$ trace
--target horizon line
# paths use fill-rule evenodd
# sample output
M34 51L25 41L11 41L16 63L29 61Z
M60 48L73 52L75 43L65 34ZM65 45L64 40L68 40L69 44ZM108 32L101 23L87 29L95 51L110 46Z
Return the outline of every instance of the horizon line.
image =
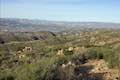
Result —
M120 22L116 22L106 21L83 21L75 20L77 21L73 20L75 21L67 20L58 20L46 19L33 18L21 18L9 17L0 17L1 20L1 18L6 19L19 19L23 20L21 19L26 20L32 20L45 21L58 22L69 22L67 23L71 22L75 23L79 22L83 22L88 23L86 22L93 23L113 23L120 24Z

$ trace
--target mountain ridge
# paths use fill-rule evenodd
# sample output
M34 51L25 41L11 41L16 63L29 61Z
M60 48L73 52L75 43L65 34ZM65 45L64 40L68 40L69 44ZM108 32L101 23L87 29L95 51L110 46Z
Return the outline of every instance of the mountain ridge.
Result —
M31 32L42 31L47 31L58 32L68 30L78 29L85 28L111 28L116 29L120 28L120 23L111 23L107 22L109 23L105 22L77 22L61 21L56 21L42 20L32 19L34 20L30 19L26 19L10 18L0 18L0 30L5 31L18 31L22 32L29 31L27 32L31 31L29 32L33 31Z

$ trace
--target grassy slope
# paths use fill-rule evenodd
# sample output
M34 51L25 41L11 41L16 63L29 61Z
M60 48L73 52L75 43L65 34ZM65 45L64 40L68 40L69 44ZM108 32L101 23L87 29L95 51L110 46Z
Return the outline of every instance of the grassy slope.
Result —
M3 44L0 44L0 79L12 80L16 79L14 80L60 80L62 76L63 72L60 71L60 66L69 62L70 61L74 63L75 63L76 66L84 61L84 57L86 59L103 59L110 64L107 65L111 68L120 68L120 63L119 65L120 59L120 31L110 31L96 30L98 31L90 32L82 32L78 35L74 34L64 35L54 37L50 37L44 40L30 41L14 42L14 39L12 42ZM74 74L74 69L76 69L76 67L72 66L70 66L64 73L69 80L73 80L73 78L76 80L76 76L79 76ZM22 49L27 46L29 46L33 49L32 50L31 52L22 52L21 54L25 55L26 56L22 58L18 58L17 53L18 51L22 50ZM84 45L85 52L83 49L79 49L77 53L79 53L80 54L76 54L76 51L69 52L67 49L70 47L75 47L73 48L79 47L83 47ZM58 56L56 55L58 51L58 50L63 49L65 55L61 56ZM106 43L101 45L100 42ZM90 41L94 38L95 40ZM66 74L66 73L70 73L71 74Z

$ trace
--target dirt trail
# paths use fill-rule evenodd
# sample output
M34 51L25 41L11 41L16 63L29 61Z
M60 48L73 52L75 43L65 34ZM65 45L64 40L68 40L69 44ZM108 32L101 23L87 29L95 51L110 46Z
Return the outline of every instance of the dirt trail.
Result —
M92 66L93 66L90 70L89 68L89 72L86 72L88 73L84 75L90 77L88 76L92 77L90 76L97 77L94 79L96 80L96 79L99 80L103 80L101 79L106 80L120 80L120 75L119 70L115 69L110 69L107 67L107 63L103 60L102 59L100 60L90 60L86 63L82 65L81 66L81 67ZM88 71L87 68L84 70ZM97 78L98 78L98 79L97 79Z

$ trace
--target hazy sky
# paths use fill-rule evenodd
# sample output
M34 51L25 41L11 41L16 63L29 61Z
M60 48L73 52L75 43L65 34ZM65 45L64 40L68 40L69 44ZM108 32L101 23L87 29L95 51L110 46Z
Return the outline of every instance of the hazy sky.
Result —
M106 22L120 22L120 0L0 0L0 17L15 18L25 18L34 19L51 20L70 21L89 21Z

